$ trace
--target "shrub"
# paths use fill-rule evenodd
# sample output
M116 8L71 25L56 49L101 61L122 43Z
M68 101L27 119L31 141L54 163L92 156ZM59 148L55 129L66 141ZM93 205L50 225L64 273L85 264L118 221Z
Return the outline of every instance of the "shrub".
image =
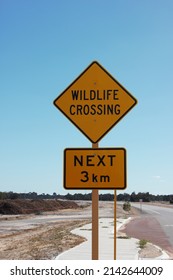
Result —
M123 205L123 209L124 211L128 211L128 213L131 209L131 204L129 202L125 202Z
M139 245L140 249L146 248L145 247L148 241L144 239L142 239L139 241Z

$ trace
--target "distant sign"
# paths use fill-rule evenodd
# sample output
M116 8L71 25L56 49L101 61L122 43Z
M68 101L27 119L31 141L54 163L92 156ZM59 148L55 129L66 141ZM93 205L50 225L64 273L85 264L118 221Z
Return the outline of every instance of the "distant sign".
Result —
M64 154L64 187L67 189L122 189L126 188L126 150L122 148L105 148L93 149L89 148L83 149L76 149L65 149Z
M121 84L117 81L97 62L92 62L81 74L77 79L64 90L60 96L58 96L54 102L54 105L93 143L97 142L134 107L137 101Z

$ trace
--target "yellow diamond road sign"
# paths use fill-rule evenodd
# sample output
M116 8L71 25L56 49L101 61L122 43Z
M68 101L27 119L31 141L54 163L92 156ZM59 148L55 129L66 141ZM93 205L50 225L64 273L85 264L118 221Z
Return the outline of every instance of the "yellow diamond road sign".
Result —
M126 188L126 150L123 148L101 148L97 149L87 148L83 149L81 148L77 149L71 148L73 149L65 149L64 154L64 187L67 189L122 189Z
M94 61L83 71L79 77L74 81L55 99L54 104L91 142L96 143L116 124L136 105L137 101L128 91L105 70L99 63Z

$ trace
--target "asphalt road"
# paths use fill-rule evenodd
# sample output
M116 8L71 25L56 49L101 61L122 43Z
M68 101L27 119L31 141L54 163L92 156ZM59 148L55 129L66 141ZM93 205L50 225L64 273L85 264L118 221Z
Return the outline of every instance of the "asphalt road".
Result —
M173 254L173 206L169 206L167 207L151 205L143 203L132 203L131 205L137 208L141 209L141 213L140 217L128 225L126 229L130 234L129 230L133 232L133 236L138 238L141 239L145 237L152 241L156 244L169 251Z

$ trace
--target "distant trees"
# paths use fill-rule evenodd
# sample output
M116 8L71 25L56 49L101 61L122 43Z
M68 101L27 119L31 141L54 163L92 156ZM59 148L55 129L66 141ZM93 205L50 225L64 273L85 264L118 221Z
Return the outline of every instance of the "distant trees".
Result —
M43 193L41 194L37 194L37 192L22 193L10 192L0 192L0 200L9 199L34 199L32 200L41 199L57 199L78 200L86 200L91 201L92 199L92 192L88 193L82 194L84 193L79 193L71 194L69 193L65 195L60 195L55 192L52 195ZM117 201L121 201L138 202L142 199L143 202L158 201L166 201L170 203L171 204L173 204L173 194L171 195L153 195L148 192L141 192L137 193L133 192L131 194L125 193L121 193L117 195ZM113 201L114 199L114 194L107 193L105 194L99 194L99 200L106 201Z
M92 194L91 193L85 194L80 193L76 193L72 195L72 194L69 193L63 197L66 199L71 200L91 200L92 198Z
M18 193L8 192L0 192L0 200L7 199L17 199L19 195Z
M143 201L144 202L150 202L152 199L151 194L150 196L149 192L143 193L139 192L137 195L135 192L132 192L130 196L130 201L133 202L139 202L141 198Z
M126 193L121 193L123 194L118 194L117 197L117 201L130 201L130 194Z
M126 193L120 194L117 195L117 199L118 201L122 201L139 202L141 198L143 201L143 202L160 201L166 201L172 203L173 203L173 195L153 195L148 192L140 192L136 194L135 192L132 192L131 195Z
M114 195L109 193L105 194L100 194L99 196L99 200L106 201L104 200L109 201L113 201L114 199Z
M0 192L0 200L7 198L6 197L5 193L4 192Z

